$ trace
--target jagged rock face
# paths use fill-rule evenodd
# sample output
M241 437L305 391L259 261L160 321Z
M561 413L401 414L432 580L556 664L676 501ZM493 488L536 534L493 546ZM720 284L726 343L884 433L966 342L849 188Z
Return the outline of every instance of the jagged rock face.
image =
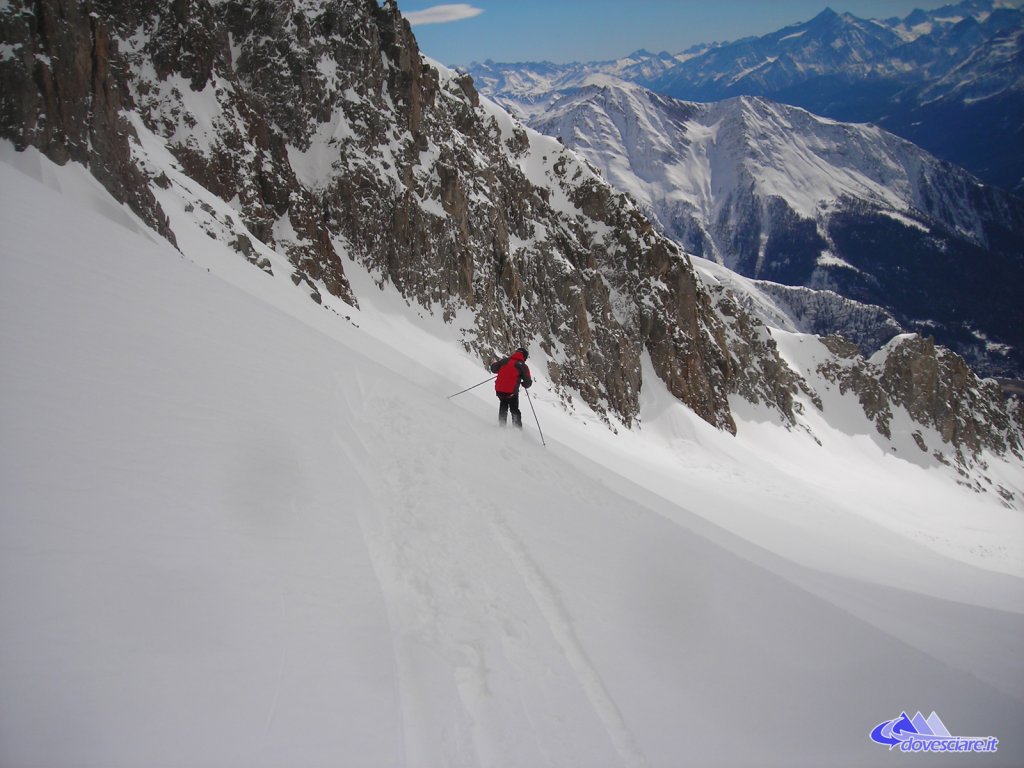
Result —
M126 0L88 4L43 0L32 7L13 1L0 9L0 24L15 53L0 62L4 88L3 136L39 147L56 161L83 161L155 228L173 237L148 185L184 184L189 178L234 207L244 227L231 240L241 255L267 271L252 247L257 240L287 255L295 271L291 278L319 300L323 290L354 304L342 256L356 259L411 300L454 319L463 307L473 312L473 326L464 330L466 346L485 359L535 338L550 355L550 376L568 402L574 391L596 410L631 423L637 414L644 351L672 392L713 425L734 430L727 397L742 390L791 414L789 381L763 372L782 368L777 353L739 307L723 320L685 254L651 227L629 200L612 192L591 167L552 140L528 133L479 98L470 80L424 63L408 25L391 1L381 7L373 0L218 2L182 0L155 6ZM153 143L174 156L173 168L154 162Z
M1019 458L1024 454L1024 413L1017 399L1004 400L998 384L993 380L980 380L970 369L962 358L946 349L936 346L933 340L915 335L904 335L896 338L869 360L862 359L856 346L834 336L823 340L836 357L835 361L821 364L817 371L846 391L851 390L857 394L866 415L873 421L881 434L889 436L894 406L902 406L915 422L935 429L944 444L952 448L958 465L965 467L985 449L1002 456L1011 453ZM918 434L915 438L922 450L932 450L942 459L942 445L927 446Z
M149 187L150 179L133 164L129 140L132 131L122 112L131 103L122 72L118 68L118 44L107 14L98 13L106 4L83 3L76 0L41 0L35 3L9 2L0 10L0 38L6 46L0 58L0 137L11 140L17 148L35 147L59 165L71 160L88 166L94 175L118 201L127 203L166 238L175 239Z
M1010 450L1020 457L1022 424L1013 420L1014 410L1003 408L998 384L992 380L978 380L963 359L948 350L936 347L932 339L913 336L894 346L884 360L880 383L894 403L903 405L915 421L935 426L944 441L954 445L962 445L976 454L986 447L1000 454Z
M287 6L212 5L204 0L180 0L165 8L151 11L122 26L124 57L135 107L147 128L163 140L187 175L224 200L236 199L243 223L252 236L286 254L296 269L295 282L307 284L314 299L320 300L318 285L354 304L341 259L331 241L331 235L319 199L297 179L288 154L289 131L325 96L313 78L306 96L284 89L288 79L282 77L275 101L268 101L247 85L245 76L266 77L260 67L284 66L279 56L266 61L239 48L238 59L232 22L266 29L268 40L278 26L294 31L297 40L310 33L295 22L306 16L289 13Z
M767 327L756 320L745 310L732 292L720 286L710 289L718 314L724 318L729 335L725 342L731 353L727 363L731 380L735 382L731 390L753 404L761 403L778 408L791 424L795 422L793 394L800 390L814 398L803 379L779 357L776 344Z

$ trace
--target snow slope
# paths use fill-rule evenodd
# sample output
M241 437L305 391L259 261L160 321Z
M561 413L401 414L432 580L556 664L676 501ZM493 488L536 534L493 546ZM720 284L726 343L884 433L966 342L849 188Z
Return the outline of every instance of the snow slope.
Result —
M740 412L739 438L716 432L650 383L644 391L643 429L614 435L585 413L566 413L546 391L539 349L531 359L540 379L532 397L546 434L500 432L486 385L451 401L444 397L489 375L454 344L455 333L346 264L361 309L315 305L289 282L254 269L216 240L179 233L187 258L146 230L79 167L58 168L3 144L0 157L0 764L7 765L819 765L873 765L893 759L867 733L904 710L935 710L954 734L999 736L1001 750L985 764L1014 766L1024 760L1024 527L1018 514L880 449L850 411L848 432L818 424L827 452L803 433L786 431L753 409ZM813 358L812 338L793 335L779 342L795 365Z

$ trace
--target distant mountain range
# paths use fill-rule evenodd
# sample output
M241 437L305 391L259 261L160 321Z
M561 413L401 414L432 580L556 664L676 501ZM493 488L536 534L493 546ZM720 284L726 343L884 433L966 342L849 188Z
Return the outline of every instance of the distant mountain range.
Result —
M1016 376L1024 369L1024 316L1018 296L1024 281L1024 202L876 127L841 123L759 98L739 97L708 105L678 101L610 77L597 75L532 116L532 125L584 154L616 187L630 193L661 228L688 250L755 279L832 291L828 312L815 311L809 332L841 332L869 348L887 340L877 329L852 333L845 320L863 324L863 312L837 306L840 296L887 311L879 327L891 336L902 328L932 334L991 375ZM784 302L806 316L809 294L787 291Z
M800 331L842 334L870 353L894 334L907 330L936 336L989 376L1024 377L1024 315L1017 295L1024 284L1024 201L998 188L1014 186L1024 171L1020 132L1024 123L1024 62L1020 2L972 1L886 21L866 21L827 10L811 20L760 38L697 47L680 54L637 52L619 61L564 65L545 63L475 65L469 70L481 90L540 131L583 153L617 188L629 193L659 227L689 251L759 281L763 296L749 300L755 309L766 299ZM1009 174L991 184L879 126L904 129L922 144L946 147L939 157L961 161L969 169ZM876 125L837 121L877 119ZM985 111L999 119L980 119Z
M581 85L588 76L598 73L614 76L668 96L689 101L712 102L739 96L760 96L845 122L873 122L945 159L962 166L989 183L1020 193L1024 176L1024 16L1021 0L969 0L927 12L919 10L902 19L866 20L827 9L813 19L764 36L695 47L680 54L637 52L617 61L567 64L533 63L501 64L489 61L467 67L479 87L512 111L524 117L547 105L553 93Z

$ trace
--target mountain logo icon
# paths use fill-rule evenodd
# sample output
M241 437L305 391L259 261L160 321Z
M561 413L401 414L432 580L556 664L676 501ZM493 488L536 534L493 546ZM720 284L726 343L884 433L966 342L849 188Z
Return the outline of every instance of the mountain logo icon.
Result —
M997 752L998 739L992 736L978 737L953 736L935 711L926 719L919 710L912 718L904 711L896 718L879 723L870 733L871 740L879 744L887 746L891 750L897 747L904 752L934 752L938 753L961 752Z

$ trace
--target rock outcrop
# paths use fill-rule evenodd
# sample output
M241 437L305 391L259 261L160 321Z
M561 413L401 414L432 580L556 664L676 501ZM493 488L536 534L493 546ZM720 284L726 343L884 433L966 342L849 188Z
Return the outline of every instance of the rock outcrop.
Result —
M872 420L880 434L890 438L895 409L902 408L914 424L930 429L930 442L919 429L912 435L919 448L944 463L953 462L965 477L973 464L983 461L983 453L1024 458L1024 409L1017 398L1003 399L1000 385L994 379L980 380L960 356L935 344L933 339L908 334L896 337L870 358L863 358L856 346L838 337L827 337L822 340L835 356L835 360L818 365L817 372L842 390L855 393L867 417Z
M123 112L132 106L111 14L94 11L94 4L71 0L50 0L36 3L10 2L0 10L0 97L0 136L11 141L19 148L34 146L59 165L72 161L88 166L93 174L119 202L126 203L166 239L175 239L149 185L153 182L133 161L130 140L133 132Z

